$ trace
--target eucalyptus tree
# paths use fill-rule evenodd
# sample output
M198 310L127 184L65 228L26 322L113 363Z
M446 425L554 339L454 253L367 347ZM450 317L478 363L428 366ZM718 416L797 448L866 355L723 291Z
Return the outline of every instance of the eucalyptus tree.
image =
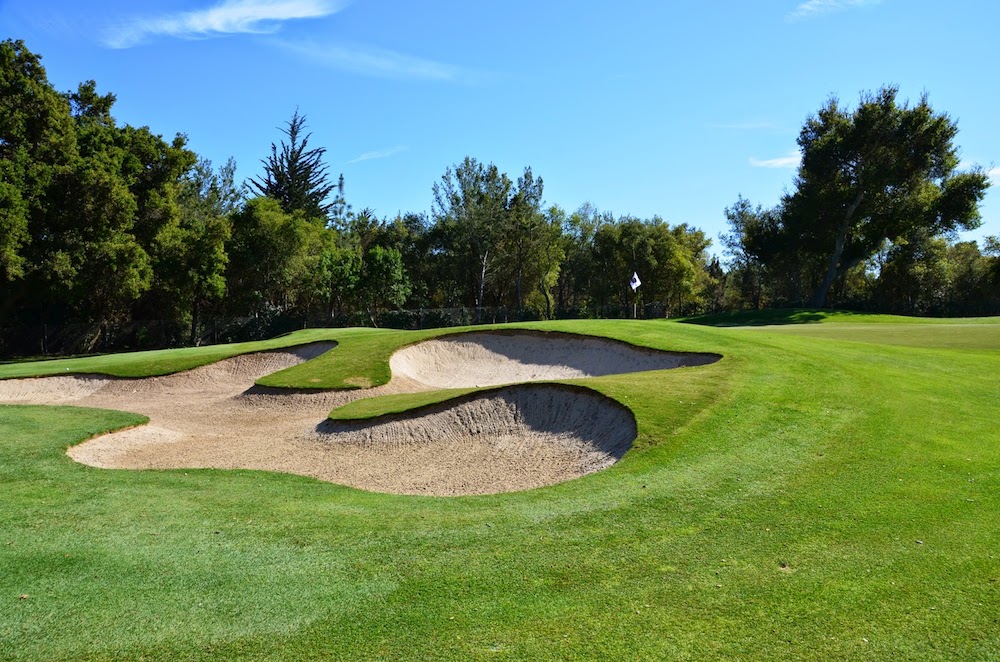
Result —
M590 203L585 203L562 221L560 242L564 256L557 283L556 307L561 315L576 315L586 308L592 296L591 290L593 280L600 275L594 264L594 256L593 243L596 232L602 225L615 222L611 214L603 214Z
M486 287L500 256L513 182L493 164L485 165L468 156L462 163L447 168L440 182L434 184L432 212L442 250L451 250L457 267L457 276L471 279L473 299L477 311L485 305Z
M544 186L542 178L535 178L529 166L518 179L516 188L509 199L505 238L512 268L515 292L514 299L515 310L520 311L524 308L524 288L526 271L530 272L527 279L533 286L536 281L532 276L541 268L540 258L546 250L546 245L550 240L547 223L541 209Z

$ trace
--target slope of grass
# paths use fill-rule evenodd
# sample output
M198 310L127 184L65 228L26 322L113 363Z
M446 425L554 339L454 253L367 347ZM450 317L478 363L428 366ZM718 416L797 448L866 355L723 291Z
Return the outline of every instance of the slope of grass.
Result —
M699 368L580 381L631 406L641 433L633 450L610 470L544 489L484 497L428 498L371 494L293 476L246 471L107 471L76 465L63 454L65 447L100 431L141 422L136 416L73 408L0 406L0 605L0 659L336 658L341 659L792 659L992 660L1000 657L1000 434L994 421L1000 402L1000 353L987 349L918 348L660 322L605 321L526 325L535 328L609 335L652 347L724 353L724 361ZM419 335L330 331L340 344L323 362L345 353L389 348ZM379 356L351 357L338 378L379 379ZM382 402L372 409L412 406Z
M675 321L692 324L721 327L820 324L832 323L877 324L937 324L946 325L963 324L1000 324L1000 317L936 318L866 313L838 310L804 309L766 309L723 313L683 318L679 318Z
M470 326L410 331L352 329L346 330L330 329L327 338L337 340L337 349L313 360L264 377L257 382L264 386L283 388L353 388L377 386L387 383L391 377L388 362L393 352L403 346L438 336L484 331L484 326ZM521 329L534 331L571 333L607 337L642 346L664 349L683 350L690 349L684 339L690 335L681 328L666 335L653 331L647 324L630 320L594 320L583 323L570 321L500 324L488 328L499 330Z
M931 347L973 350L1000 350L1000 324L991 322L1000 318L981 318L981 322L965 324L911 323L903 324L871 323L845 323L755 327L748 330L758 333L764 332L822 339L846 340L858 342L916 347Z
M61 374L101 374L124 378L155 376L174 373L208 364L240 354L282 348L314 342L332 340L334 334L328 329L306 329L268 340L262 341L162 350L156 350L4 364L0 365L0 379ZM339 329L338 335L349 337L361 330L357 329Z

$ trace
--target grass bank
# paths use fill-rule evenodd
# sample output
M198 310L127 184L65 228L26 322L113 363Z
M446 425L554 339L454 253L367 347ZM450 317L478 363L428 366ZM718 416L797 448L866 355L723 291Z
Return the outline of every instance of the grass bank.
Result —
M552 487L496 496L441 498L376 495L294 476L248 471L108 471L77 465L64 455L65 447L105 430L141 423L140 416L67 407L0 406L0 568L0 659L206 658L211 657L385 659L797 659L989 660L1000 658L1000 436L995 421L1000 401L1000 339L977 338L964 348L943 346L932 332L910 336L907 345L885 341L902 325L886 320L882 341L869 329L864 338L816 337L802 331L816 325L747 330L664 322L562 322L528 327L604 335L664 349L722 353L722 362L698 368L585 380L586 384L628 404L635 412L641 437L623 460L609 470ZM324 357L273 378L280 385L316 386L311 380L383 379L386 353L420 334L331 330L311 332L340 344ZM368 413L411 405L389 401L369 406Z

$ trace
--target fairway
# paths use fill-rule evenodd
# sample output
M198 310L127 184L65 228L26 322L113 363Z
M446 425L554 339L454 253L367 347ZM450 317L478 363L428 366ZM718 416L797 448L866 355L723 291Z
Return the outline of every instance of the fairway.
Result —
M843 323L770 327L746 327L751 330L817 338L914 347L987 350L1000 348L1000 324L881 324Z
M65 450L110 430L142 431L143 416L98 408L0 405L0 474L5 504L0 516L0 659L208 658L479 659L802 659L987 660L1000 658L1000 436L995 421L1000 401L1000 323L932 324L894 318L855 320L831 316L820 323L728 329L660 321L565 321L500 327L606 337L652 351L718 357L682 368L561 375L511 390L445 370L427 387L408 393L386 387L408 369L408 380L442 359L412 353L425 341L454 330L408 332L356 329L309 330L259 344L0 366L0 377L101 372L135 377L187 370L247 351L328 343L311 361L268 365L252 394L273 400L275 388L299 388L295 397L318 397L316 426L343 431L497 398L542 402L548 410L571 407L564 393L613 403L635 419L629 448L602 471L547 487L479 496L419 496L376 493L286 473L239 469L121 470L74 463ZM354 387L333 397L310 390ZM261 441L259 451L285 455ZM479 416L465 409L455 420Z

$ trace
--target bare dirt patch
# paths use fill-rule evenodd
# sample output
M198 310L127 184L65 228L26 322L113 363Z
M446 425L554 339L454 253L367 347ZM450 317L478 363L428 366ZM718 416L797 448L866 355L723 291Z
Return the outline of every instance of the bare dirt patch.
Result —
M559 334L503 334L475 333L429 341L405 348L392 357L393 379L389 384L374 388L331 391L299 391L253 386L258 378L328 352L334 343L318 343L281 351L244 355L178 374L144 379L117 379L92 375L0 380L0 403L67 404L125 410L149 416L150 424L98 437L67 450L80 463L107 468L154 469L198 468L257 469L292 473L378 492L439 495L482 494L528 489L572 479L610 466L627 451L636 435L635 421L627 407L586 389L552 385L522 385L482 392L414 412L358 422L333 422L325 418L332 409L361 398L439 388L448 375L447 385L480 385L658 369L711 362L708 355L680 355L640 350L621 343Z

